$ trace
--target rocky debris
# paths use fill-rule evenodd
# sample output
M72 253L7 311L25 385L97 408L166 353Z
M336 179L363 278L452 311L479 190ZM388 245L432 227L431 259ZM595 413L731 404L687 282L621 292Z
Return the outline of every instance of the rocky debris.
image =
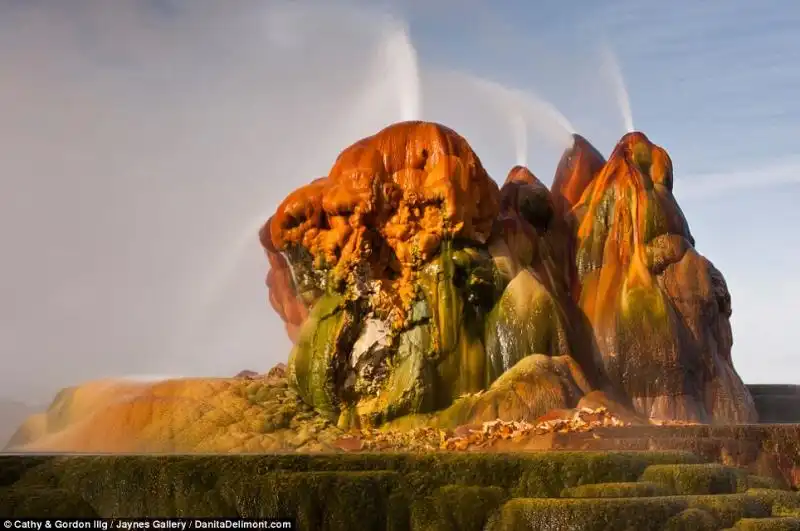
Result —
M404 431L378 430L363 430L354 434L349 434L337 440L335 446L344 451L459 451L491 449L497 442L506 441L514 443L521 443L530 437L552 433L583 433L604 427L622 427L631 425L610 414L606 408L591 409L583 408L569 412L568 416L561 416L563 411L553 415L547 415L535 422L495 420L475 425L463 425L449 431L432 427L416 428Z
M678 420L666 419L658 419L652 418L648 420L650 424L658 426L688 426L701 425L697 422Z

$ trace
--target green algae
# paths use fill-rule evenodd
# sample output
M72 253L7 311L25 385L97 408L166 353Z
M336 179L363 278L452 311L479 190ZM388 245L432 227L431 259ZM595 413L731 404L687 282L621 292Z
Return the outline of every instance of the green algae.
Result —
M561 498L625 498L662 496L672 494L665 486L651 482L641 481L629 482L586 484L564 489L561 493Z
M768 501L760 497L740 493L738 494L694 495L677 497L685 500L688 508L696 508L704 510L711 514L722 527L729 527L742 518L761 518L771 516L771 507Z
M97 517L98 513L90 505L70 489L26 488L6 488L0 488L0 517L5 518L37 517L42 518L62 517L85 518Z
M716 526L709 529L732 526L744 518L767 518L770 514L770 508L763 500L743 494L701 496L667 496L620 498L516 498L509 501L491 518L487 529L491 531L507 531L529 529L565 529L585 531L618 530L643 531L661 531L669 526L673 529L687 529L687 520L698 519L684 513L688 510L701 510L709 515L700 519L708 524L713 517Z
M436 490L426 497L416 500L413 504L411 510L411 528L416 531L481 531L486 521L509 496L504 489L497 487L490 487L447 485Z
M642 475L641 480L663 485L672 492L679 494L722 494L735 493L740 490L739 474L736 469L716 464L672 464L668 465L654 465L647 468Z
M697 508L689 508L668 519L662 531L718 531L720 527L718 522L714 516L705 510Z
M488 314L485 325L487 370L485 380L487 386L529 354L538 353L549 355L563 354L566 348L559 344L558 337L564 337L563 327L560 322L553 298L528 270L522 270L511 280L494 309Z
M586 530L615 529L662 530L738 528L751 529L779 529L793 518L784 512L800 505L796 492L751 488L746 493L664 496L661 486L635 480L668 467L701 475L719 477L714 467L698 467L695 455L672 452L547 452L526 454L471 453L411 454L258 455L178 456L83 456L42 458L35 456L0 456L0 477L17 480L0 491L0 514L18 516L229 516L293 518L300 529L433 530L498 530L563 528ZM711 491L709 480L683 482L683 490ZM743 475L734 473L729 487L735 487Z
M786 517L774 517L772 518L747 518L739 520L733 528L741 531L800 531L800 518Z
M289 362L289 381L304 401L321 413L335 420L339 410L333 378L334 361L338 353L337 340L345 325L347 316L343 309L344 301L341 296L329 293L323 296L315 305L301 330L299 338L290 355Z
M590 273L602 268L606 241L609 235L615 208L616 193L612 187L608 187L603 194L594 211L589 232L577 250L576 263L579 277L582 281ZM591 204L591 196L585 204ZM582 225L586 220L580 220ZM594 191L592 195L598 193Z
M449 485L499 488L513 496L557 496L564 488L586 483L633 481L649 464L694 462L694 456L678 453L553 452L544 454L456 453L426 454L349 454L315 455L303 454L188 456L91 456L57 457L28 466L26 472L9 488L13 491L67 489L84 499L100 516L141 515L180 515L241 514L245 507L255 508L259 498L283 487L262 488L259 494L247 494L257 485L282 483L296 485L281 495L288 500L314 481L333 481L330 477L344 475L345 479L363 485L364 492L377 490L387 495L403 491L407 501L430 495L438 489ZM0 469L24 466L18 464L32 458L0 456ZM293 474L306 474L293 479L288 477ZM369 482L381 482L379 487Z
M485 389L485 356L483 344L483 334L477 332L482 328L476 325L482 318L483 307L479 304L469 304L469 288L464 282L471 277L472 268L488 267L491 261L488 255L469 253L463 249L455 250L453 242L443 242L439 255L422 269L418 276L418 287L430 310L431 357L435 368L431 385L434 395L434 408L439 409L448 406L459 396Z
M572 531L660 531L671 517L686 508L686 502L678 498L658 497L659 498L601 499L557 499L515 498L504 504L498 513L492 517L486 527L487 531L517 531L539 529L568 529Z

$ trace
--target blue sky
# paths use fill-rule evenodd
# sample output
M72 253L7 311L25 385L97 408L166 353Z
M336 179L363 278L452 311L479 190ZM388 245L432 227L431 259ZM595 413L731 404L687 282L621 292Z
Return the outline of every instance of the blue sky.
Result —
M501 181L518 156L510 114L525 114L528 142L524 158L545 183L550 181L566 133L543 107L547 101L605 154L625 131L608 52L615 56L629 96L634 126L669 151L675 164L676 195L689 220L698 246L726 275L734 302L734 361L745 381L800 383L794 313L800 290L794 272L797 252L800 114L800 8L789 2L731 0L656 2L417 0L379 3L181 0L48 2L43 0L0 0L0 181L0 233L7 257L0 269L0 354L7 369L0 378L5 393L34 401L50 395L54 389L89 378L136 374L177 375L232 374L246 368L260 370L287 359L289 344L267 304L263 281L265 262L253 234L290 190L326 172L340 149L404 115L415 60L420 81L420 118L444 121L467 137L494 177ZM417 56L404 55L403 28L407 28Z

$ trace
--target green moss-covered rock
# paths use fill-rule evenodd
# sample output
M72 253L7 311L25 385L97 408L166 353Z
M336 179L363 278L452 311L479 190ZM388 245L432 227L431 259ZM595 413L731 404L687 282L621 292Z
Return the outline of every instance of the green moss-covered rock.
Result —
M742 531L796 531L800 530L800 518L786 517L776 517L772 518L748 518L739 520L735 525L734 529Z
M382 530L387 528L387 518L390 513L390 496L399 483L397 474L393 472L370 471L366 472L278 472L262 475L252 483L235 483L228 481L220 486L222 496L235 508L235 514L246 517L281 517L294 519L300 529L352 530L356 529Z
M153 456L78 456L49 458L0 456L0 475L6 470L23 470L18 479L0 492L0 513L21 516L44 514L54 516L88 515L110 517L141 516L211 516L290 517L296 520L300 529L386 529L393 531L412 529L482 529L485 522L489 529L640 529L692 529L691 524L707 525L709 515L722 527L731 527L742 519L782 516L800 505L797 492L753 488L739 494L664 496L664 483L635 482L645 471L671 464L685 465L698 462L695 456L680 453L618 452L547 452L523 454L486 453L285 455ZM592 496L557 499L562 492L564 496Z
M51 456L36 456L32 455L23 457L9 456L0 456L0 487L11 485L17 481L30 470L40 465L44 464L53 459Z
M487 316L486 325L486 354L488 362L487 371L489 382L493 381L531 353L539 353L551 356L570 354L566 331L561 318L563 314L554 298L529 269L523 269L516 274L504 291L498 303Z
M634 481L651 464L696 462L695 456L679 453L550 452L521 454L485 453L387 454L343 454L199 455L83 456L55 457L43 462L35 457L11 456L0 457L0 471L10 468L27 469L6 492L49 491L67 490L85 501L101 516L195 516L259 514L271 506L274 510L295 505L293 514L310 522L320 514L336 514L335 503L348 506L355 514L362 510L397 514L417 500L432 496L436 507L452 506L457 497L493 496L494 490L459 491L457 487L494 487L513 496L556 497L566 488L584 484ZM344 496L338 503L325 493L334 491ZM370 522L371 516L363 516L362 521ZM311 501L297 501L307 495Z
M564 489L561 494L561 498L622 498L663 496L673 494L664 485L642 481L640 482L605 483L597 484L587 484Z
M773 477L763 476L743 473L743 474L739 476L738 491L743 492L752 489L787 490L783 482Z
M338 418L339 407L334 378L334 360L342 354L337 344L337 340L346 327L348 317L344 310L344 298L335 294L326 294L317 302L301 330L299 338L289 358L288 377L290 384L298 393L303 401L331 419Z
M697 508L689 508L668 519L662 531L718 531L720 528L718 521L707 511Z
M558 497L564 488L572 487L585 484L617 482L636 482L652 459L666 459L671 461L680 455L692 462L696 462L696 458L687 454L655 454L641 453L567 452L555 454L558 458L552 459L553 453L541 453L541 459L535 468L530 468L520 480L520 489L513 494L517 496Z
M714 529L731 526L743 518L762 518L770 516L770 507L756 498L743 494L722 495L634 497L628 498L573 498L551 499L515 498L506 503L497 514L493 515L487 528L491 530L542 529L601 530L660 530L672 525L674 529L695 529L686 526L695 521L708 523L712 518L716 523ZM700 516L699 510L705 513L710 517ZM687 510L695 510L681 516Z
M568 356L548 356L541 354L532 354L523 358L515 365L496 380L492 384L486 392L464 396L454 402L452 406L426 418L425 423L444 429L452 429L459 425L478 424L496 419L533 421L553 409L562 409L575 407L583 393L582 389L589 388L577 363Z
M484 348L484 318L502 289L503 282L497 279L494 263L486 250L447 240L443 242L437 255L415 268L411 299L392 309L385 308L388 293L380 296L369 271L356 268L343 283L329 283L330 290L317 301L302 328L289 362L290 381L304 401L345 428L381 424L404 415L429 412L447 407L460 396L487 389L486 355Z
M772 512L773 516L780 517L795 517L800 518L800 507L795 506L791 505L785 505L779 502L773 505Z
M684 496L688 508L695 508L704 510L711 514L719 523L723 527L729 527L742 518L758 518L770 516L771 510L770 504L757 497L741 494L721 494L719 495L708 495Z
M509 497L504 489L497 487L484 487L449 485L435 490L432 494L413 503L411 514L411 528L415 531L481 531L488 518Z
M577 531L640 531L661 530L669 519L686 508L686 501L680 498L668 497L608 499L549 499L519 498L510 500L490 520L486 529L490 531L517 531L537 529L567 529Z
M0 489L0 516L10 518L53 517L62 517L66 516L80 518L94 517L99 516L92 506L72 491L67 489L27 488L14 488L6 487Z
M657 465L649 467L642 475L641 479L647 481L663 485L676 494L717 494L734 493L740 490L739 476L736 469L716 464L683 464L679 465Z
M783 516L800 517L800 493L792 491L771 489L753 488L746 491L749 496L756 498L769 505L772 509L772 516Z

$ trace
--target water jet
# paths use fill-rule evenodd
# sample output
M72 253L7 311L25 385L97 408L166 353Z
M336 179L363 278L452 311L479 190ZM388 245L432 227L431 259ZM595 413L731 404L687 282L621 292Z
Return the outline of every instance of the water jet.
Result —
M400 107L400 121L420 120L422 113L422 101L418 57L414 46L410 38L408 28L404 26L399 26L390 32L386 39L382 44L382 57L390 72L387 82L396 91Z
M629 95L621 68L616 55L610 46L604 45L601 49L602 64L606 73L610 78L618 107L622 116L625 132L628 133L635 131Z

